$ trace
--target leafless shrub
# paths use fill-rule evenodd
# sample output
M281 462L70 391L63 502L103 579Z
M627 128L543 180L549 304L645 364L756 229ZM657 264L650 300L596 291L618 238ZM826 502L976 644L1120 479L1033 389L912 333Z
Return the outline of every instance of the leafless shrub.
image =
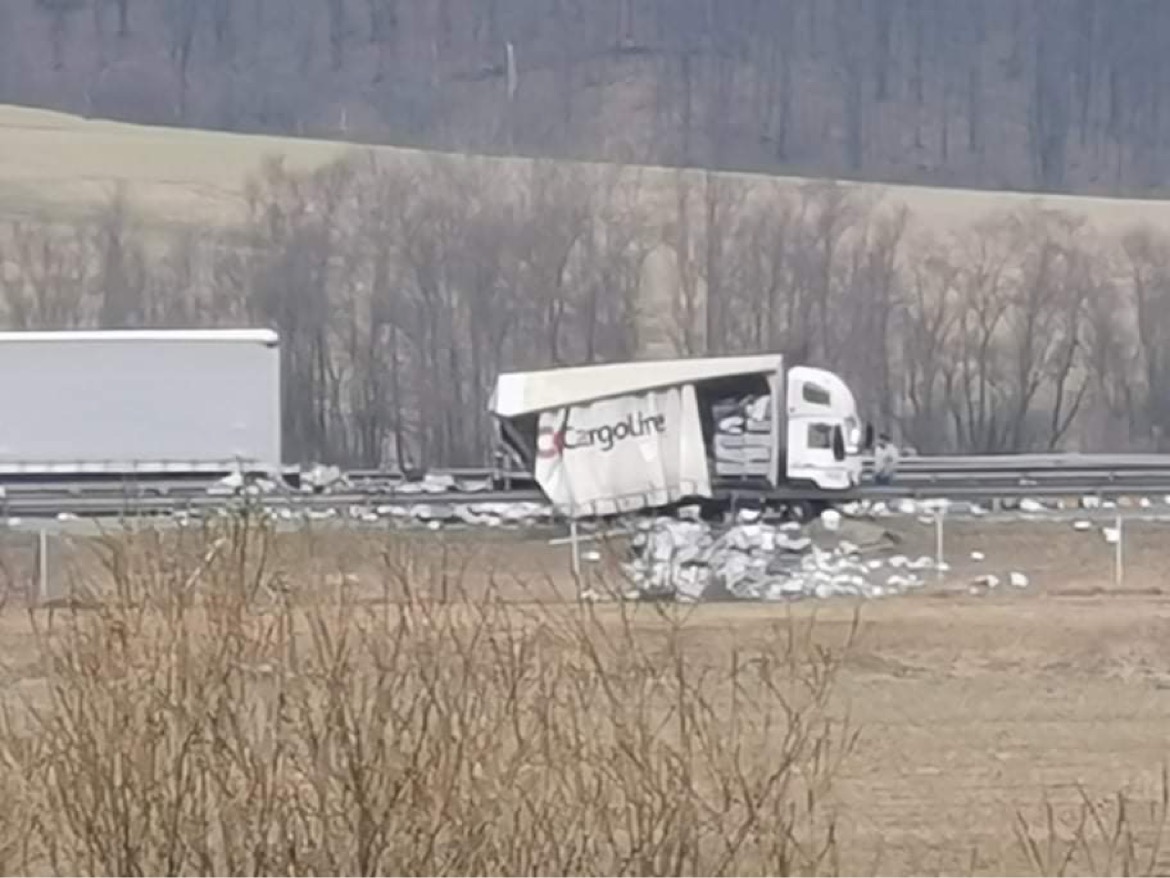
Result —
M5 806L20 801L28 843L8 850L11 867L126 874L360 873L781 874L835 869L836 831L826 795L855 734L827 710L843 647L827 649L800 626L780 624L760 643L715 645L674 612L518 606L486 599L440 604L417 597L438 589L424 581L394 604L368 605L343 587L328 600L260 599L278 572L263 548L270 538L263 523L225 520L185 537L191 552L176 552L172 536L140 531L106 546L108 583L95 610L69 612L40 641L49 672L47 703L5 727Z
M1061 806L1046 797L1037 821L1018 813L1015 827L1016 837L1029 865L1038 875L1154 875L1164 873L1166 866L1162 844L1170 819L1170 786L1164 769L1159 790L1154 799L1144 800L1124 792L1105 797L1092 796L1084 787L1077 787L1077 802Z

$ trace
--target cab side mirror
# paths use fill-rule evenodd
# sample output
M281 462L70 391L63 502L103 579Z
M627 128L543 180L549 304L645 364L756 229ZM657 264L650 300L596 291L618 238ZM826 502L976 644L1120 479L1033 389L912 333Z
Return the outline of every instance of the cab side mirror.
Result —
M840 425L834 426L832 437L832 449L835 460L843 462L846 458L846 449L843 431Z
M874 446L875 432L872 424L866 424L864 435L863 451L868 451L872 450Z

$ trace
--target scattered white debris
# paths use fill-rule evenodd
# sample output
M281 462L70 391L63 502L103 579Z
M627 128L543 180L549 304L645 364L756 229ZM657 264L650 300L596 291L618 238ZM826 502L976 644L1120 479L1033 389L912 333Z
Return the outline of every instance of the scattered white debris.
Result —
M998 587L1000 583L999 578L993 574L985 574L975 579L974 584L977 586L981 586L988 589L994 589Z
M216 496L232 494L236 493L243 488L245 481L243 473L239 471L233 471L216 482L208 488L207 493Z
M1044 512L1044 505L1038 501L1030 498L1025 498L1020 501L1019 507L1021 511L1028 513Z
M306 471L301 473L300 481L303 486L310 490L315 489L324 489L336 486L344 482L344 476L340 468L336 466L318 464Z
M246 495L251 496L257 496L270 494L276 491L277 487L276 483L271 480L264 478L256 478L244 486L243 490Z
M985 560L985 554L981 551L977 550L973 550L970 554L971 561L980 562Z
M750 600L787 600L810 597L859 596L876 599L923 583L919 577L910 571L877 581L870 578L882 565L881 559L862 559L858 543L843 539L832 545L816 543L808 536L763 522L740 522L718 530L705 523L662 516L635 522L633 542L634 558L623 566L640 598L668 597L687 602L719 596ZM929 558L915 562L923 568L932 564Z
M1011 586L1018 588L1027 588L1029 584L1029 579L1027 575L1021 572L1013 571L1009 575L1009 581Z
M469 479L461 480L457 486L460 491L467 493L477 493L490 491L494 487L491 478L484 479Z
M826 530L835 532L839 529L841 521L841 514L833 509L826 509L820 516L822 523Z
M454 475L444 474L426 473L421 480L408 481L396 486L396 492L404 494L439 494L451 491L456 488L456 481Z
M449 474L439 474L427 473L424 477L421 483L423 492L435 494L442 493L455 489L456 485L456 481L454 476Z
M1080 519L1073 522L1074 529L1078 531L1087 531L1092 529L1093 525L1091 521Z
M907 515L914 514L917 510L917 506L914 500L910 498L902 498L898 503L897 509L901 513Z
M1116 544L1120 538L1120 533L1118 527L1111 527L1107 526L1102 528L1102 533L1106 542L1109 544Z

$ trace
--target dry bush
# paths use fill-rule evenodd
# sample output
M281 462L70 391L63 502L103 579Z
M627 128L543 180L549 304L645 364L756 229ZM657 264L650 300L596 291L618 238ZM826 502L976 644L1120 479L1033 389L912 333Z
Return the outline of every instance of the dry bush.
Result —
M1163 850L1163 838L1170 825L1170 781L1164 768L1159 789L1153 798L1144 799L1122 792L1105 798L1095 797L1082 787L1077 787L1077 801L1071 806L1060 806L1046 797L1038 820L1030 820L1022 814L1017 815L1016 837L1030 867L1040 875L1165 875L1167 865Z
M49 693L8 716L0 778L14 829L0 845L6 869L119 874L450 874L739 874L831 871L836 868L836 828L826 795L855 734L827 710L842 651L816 645L807 630L779 624L764 643L741 646L711 644L672 611L508 604L491 598L442 604L426 600L364 603L344 579L328 594L299 588L273 560L271 525L243 515L179 535L144 529L103 541L104 585L90 588L94 608L59 612L39 639Z

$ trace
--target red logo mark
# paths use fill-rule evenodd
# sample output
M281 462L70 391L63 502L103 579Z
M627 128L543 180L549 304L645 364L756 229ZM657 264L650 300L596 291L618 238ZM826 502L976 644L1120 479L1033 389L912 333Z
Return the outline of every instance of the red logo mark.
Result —
M544 427L539 430L537 438L537 457L543 459L553 458L562 455L564 450L565 436L565 429L556 429Z

